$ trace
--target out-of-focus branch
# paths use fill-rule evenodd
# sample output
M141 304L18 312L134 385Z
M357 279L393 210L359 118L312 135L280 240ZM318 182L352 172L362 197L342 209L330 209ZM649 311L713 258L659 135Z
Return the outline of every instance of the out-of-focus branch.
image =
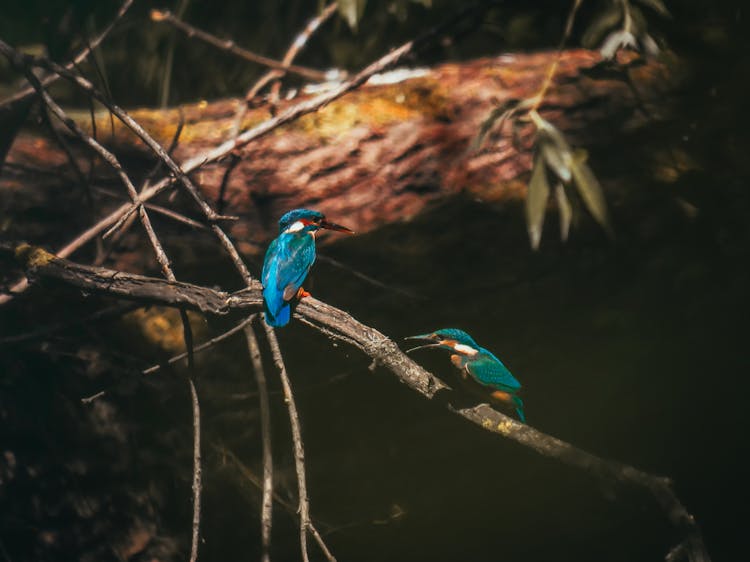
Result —
M578 469L606 482L649 492L682 538L679 550L687 555L691 562L706 562L710 560L697 523L677 496L669 479L644 472L626 464L604 459L517 421L485 404L469 408L450 408L453 412L486 430L517 442L524 447ZM14 249L6 246L6 250L14 251L30 274L59 280L76 287L94 290L115 296L175 306L192 306L212 314L224 314L233 309L261 308L262 296L257 282L247 289L231 294L182 283L169 283L162 280L78 265L55 257L42 250L25 245ZM359 322L346 312L313 298L302 299L294 313L329 336L357 346L375 361L395 374L402 382L426 398L431 399L439 392L450 392L449 387L404 354L393 341L377 330ZM111 278L116 289L109 290L103 282Z
M71 70L84 61L94 49L96 49L116 24L124 15L131 6L134 0L125 0L110 23L72 59L69 63L65 64L64 69ZM29 85L18 92L0 102L0 110L10 105L18 103L35 94L35 88ZM42 86L47 87L59 78L59 74L52 73L40 79Z
M123 183L136 208L141 222L164 275L168 282L176 282L176 277L171 268L170 261L159 239L154 230L144 204L140 199L135 187L115 156L92 137L86 134L75 122L71 120L49 95L39 80L29 68L22 67L28 80L38 93L49 110L73 133L89 146L113 168ZM197 562L200 522L201 477L200 454L200 409L197 395L192 378L188 378L193 408L194 424L194 441L193 482L192 489L194 506L192 528L192 541L190 562ZM190 370L194 371L192 330L185 309L179 308L183 328L183 332ZM10 58L18 64L18 56ZM0 50L3 44L0 40Z
M189 173L206 164L221 159L235 150L267 134L284 125L325 106L365 83L370 77L396 64L419 47L427 43L446 29L456 24L485 4L480 4L462 10L444 24L428 31L418 38L406 43L374 62L350 79L331 90L297 104L276 116L254 127L208 151L181 163L180 167L185 174ZM135 208L129 204L124 204L61 248L55 253L60 257L67 257L93 239L101 232L118 222L123 216L133 212ZM171 186L175 179L168 177L140 192L140 200L146 202ZM28 280L24 278L10 287L10 294L4 295L0 294L0 305L7 303L17 294L28 289ZM225 246L228 239L218 225L214 224L212 228ZM239 256L230 254L239 270L243 264ZM37 59L30 59L30 63L38 63ZM249 274L242 276L247 278Z
M181 20L168 11L151 10L151 19L156 22L164 22L169 24L183 32L190 38L194 37L243 59L275 69L297 74L311 80L320 82L325 80L327 73L295 65L285 65L281 62L252 52L237 46L233 40L226 40L220 39Z

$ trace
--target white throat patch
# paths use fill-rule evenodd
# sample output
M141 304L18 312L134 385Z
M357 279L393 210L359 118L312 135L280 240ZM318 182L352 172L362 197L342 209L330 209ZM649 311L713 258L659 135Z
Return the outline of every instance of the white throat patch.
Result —
M463 344L454 344L453 349L459 353L470 355L475 355L479 351L467 345Z
M291 233L298 232L304 229L305 225L302 221L296 221L290 225L284 232L287 233Z

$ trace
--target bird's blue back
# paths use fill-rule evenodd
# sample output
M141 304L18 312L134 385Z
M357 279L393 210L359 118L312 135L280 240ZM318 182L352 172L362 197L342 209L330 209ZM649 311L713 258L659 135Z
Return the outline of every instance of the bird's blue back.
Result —
M316 255L314 237L307 232L301 231L281 234L269 245L264 261L262 275L263 292L266 311L266 319L271 326L278 327L283 326L289 322L291 312L289 302L303 284L308 273L315 260Z
M513 392L517 391L522 387L519 382L499 359L487 349L478 346L479 353L474 356L465 357L465 367L474 378L481 384L505 391Z
M481 384L501 391L507 393L508 398L514 405L520 420L525 423L526 421L524 410L524 404L521 398L516 394L520 390L521 385L500 360L496 356L486 349L479 347L479 352L476 356L464 358L464 363L465 367L475 380Z

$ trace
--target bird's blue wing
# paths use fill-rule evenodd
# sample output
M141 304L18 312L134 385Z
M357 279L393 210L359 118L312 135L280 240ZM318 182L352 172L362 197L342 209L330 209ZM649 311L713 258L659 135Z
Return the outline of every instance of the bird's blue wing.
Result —
M500 360L487 350L481 349L478 357L467 362L466 367L468 371L480 384L513 393L520 389L521 385Z
M263 292L269 324L276 326L282 326L288 322L290 313L288 301L292 299L303 283L315 259L315 241L308 233L286 233L281 235L272 242L267 251L264 262L262 276Z

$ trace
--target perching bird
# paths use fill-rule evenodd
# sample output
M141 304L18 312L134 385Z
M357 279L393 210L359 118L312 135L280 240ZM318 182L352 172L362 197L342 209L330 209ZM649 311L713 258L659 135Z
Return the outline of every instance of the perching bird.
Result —
M459 329L448 328L425 334L405 338L425 340L433 342L413 348L408 351L425 348L434 347L450 350L456 352L450 356L453 364L462 371L464 378L470 375L475 381L484 386L494 389L490 394L494 399L512 403L521 421L525 423L524 406L522 400L517 394L521 387L519 382L496 356L486 349L479 346L470 335Z
M351 229L327 221L322 213L305 209L295 209L284 214L279 221L279 236L271 242L265 256L261 280L262 280L266 322L272 327L281 327L289 322L291 313L290 303L295 297L302 298L310 295L301 287L316 257L315 234L319 229L326 229L353 234Z

